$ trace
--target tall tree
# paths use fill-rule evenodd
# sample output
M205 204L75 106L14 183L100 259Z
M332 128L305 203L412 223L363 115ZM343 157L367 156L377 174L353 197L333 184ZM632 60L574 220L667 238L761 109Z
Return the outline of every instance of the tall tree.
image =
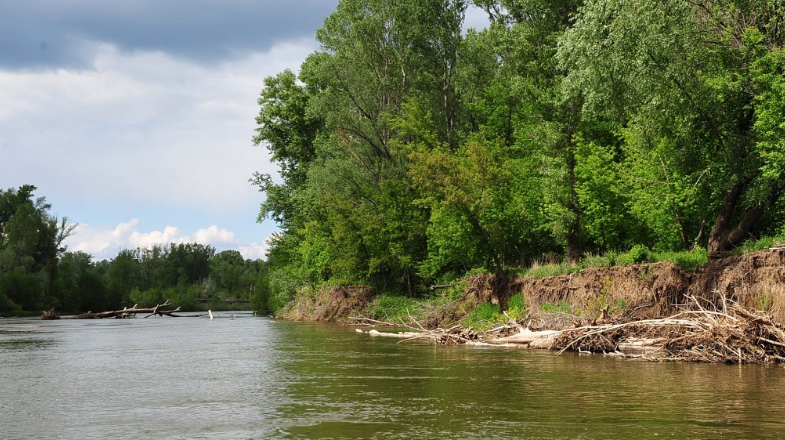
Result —
M781 146L781 130L771 121L782 117L781 96L783 1L755 0L731 3L708 0L695 2L686 0L662 2L608 0L587 2L581 10L575 25L562 40L559 54L563 64L571 69L568 80L571 91L585 99L585 110L629 125L653 146L663 138L675 144L673 165L696 185L701 186L707 202L702 217L712 226L707 240L709 255L721 255L750 236L767 210L779 200L785 187L785 170L777 162L775 151Z

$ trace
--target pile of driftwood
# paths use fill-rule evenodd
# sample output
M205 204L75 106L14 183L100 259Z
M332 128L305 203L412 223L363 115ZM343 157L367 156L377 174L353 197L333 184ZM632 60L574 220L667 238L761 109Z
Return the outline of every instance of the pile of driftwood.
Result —
M693 310L686 310L667 318L646 320L598 326L589 326L562 331L554 340L551 348L562 351L571 350L618 354L628 357L641 357L649 360L768 364L785 362L785 327L773 322L768 315L748 310L734 302L723 300L722 307L708 309L702 306L700 301L693 299L694 305Z
M656 361L677 361L768 364L785 362L785 327L772 321L769 315L748 310L736 303L724 299L719 307L708 306L708 302L690 298L692 302L689 308L667 318L589 325L563 330L533 331L527 328L523 328L514 321L482 333L456 326L446 329L409 331L396 333L369 331L370 336L382 336L399 338L403 340L425 340L437 344L458 344L550 349L561 353L568 350L586 353L601 353L607 355Z
M89 311L83 314L70 316L58 316L53 309L42 313L42 320L69 319L97 319L114 318L118 319L131 318L135 318L137 314L147 314L144 318L155 315L162 316L181 317L183 316L173 314L180 311L180 307L172 309L168 299L163 304L159 304L154 307L146 308L139 308L138 304L130 308L124 308L120 310L97 312Z
M464 328L459 325L456 325L447 329L424 330L416 331L394 332L380 332L373 329L367 332L370 336L394 338L405 340L425 340L438 345L459 345L463 344L472 345L481 345L485 344L480 339L480 334L476 332L471 328ZM357 329L357 333L366 333L361 330Z

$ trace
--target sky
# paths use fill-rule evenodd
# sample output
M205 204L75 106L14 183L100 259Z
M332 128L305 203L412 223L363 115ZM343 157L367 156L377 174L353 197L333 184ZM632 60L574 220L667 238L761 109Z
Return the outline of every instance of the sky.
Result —
M314 35L339 0L28 0L22 1L0 0L0 188L9 189L32 183L52 206L51 213L79 225L66 242L69 251L89 252L96 260L113 258L120 250L170 243L199 243L214 246L218 250L239 250L245 258L264 258L267 240L277 229L273 221L255 222L264 196L249 181L254 172L277 174L265 148L253 146L257 101L265 77L290 69L296 72L308 54L320 49ZM479 10L467 12L467 27L483 27L486 19Z

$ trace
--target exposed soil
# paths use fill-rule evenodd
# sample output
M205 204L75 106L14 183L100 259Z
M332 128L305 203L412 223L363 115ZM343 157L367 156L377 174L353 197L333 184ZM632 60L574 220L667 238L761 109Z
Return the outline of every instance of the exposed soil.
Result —
M763 251L749 255L715 260L693 272L687 271L672 263L661 263L586 269L572 275L541 278L517 277L474 276L467 279L468 287L462 298L451 306L442 308L437 316L427 316L425 320L429 326L443 326L458 320L477 304L484 302L498 303L504 311L510 298L517 293L523 293L532 317L542 313L542 306L568 303L572 314L589 319L598 318L605 309L610 315L627 320L635 320L666 317L675 313L680 305L686 302L685 296L695 297L707 303L720 304L722 297L735 301L747 309L768 312L776 323L785 324L785 249ZM336 321L363 312L375 294L372 288L365 286L336 287L309 296L301 297L284 311L283 318L300 320ZM560 325L567 328L571 323L568 319ZM558 323L550 322L547 327L559 327Z
M365 309L375 294L374 289L368 286L335 286L329 289L313 292L313 295L301 295L279 313L282 318L297 321L325 321L330 322L342 320L353 314Z
M572 275L541 278L519 277L507 280L507 284L478 279L473 282L469 290L478 292L478 298L484 301L498 302L504 309L510 296L522 292L532 313L540 312L543 304L557 305L562 302L567 302L573 312L586 317L598 317L607 306L610 313L631 320L665 317L675 313L680 305L685 303L685 295L701 299L709 303L720 304L722 297L735 301L747 309L764 311L772 314L774 322L785 324L785 249L758 252L754 254L715 260L694 272L686 271L673 263L661 263L586 269Z

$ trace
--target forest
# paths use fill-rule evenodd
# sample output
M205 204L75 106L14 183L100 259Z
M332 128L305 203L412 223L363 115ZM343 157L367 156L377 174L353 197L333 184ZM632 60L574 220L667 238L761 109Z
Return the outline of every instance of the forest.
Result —
M217 253L212 246L188 243L172 243L167 246L157 245L147 249L124 249L112 260L93 261L91 255L80 251L70 252L63 245L63 241L74 232L75 226L64 217L59 218L50 214L51 206L44 197L35 197L36 186L23 185L18 188L0 190L0 314L13 314L54 309L58 312L76 312L116 310L137 304L141 307L154 306L167 300L184 310L190 310L254 308L261 311L266 310L266 262L259 260L245 260L238 251L230 250Z
M669 0L397 0L342 0L315 35L322 47L307 58L297 72L287 70L264 79L254 143L269 150L280 175L256 174L252 180L266 196L257 220L274 219L281 231L272 238L267 263L270 308L278 309L305 287L362 284L393 294L424 295L428 285L449 282L470 272L511 273L537 262L561 261L573 264L586 257L636 249L655 252L677 251L701 253L711 258L726 256L749 239L785 234L785 54L782 49L785 24L785 3L781 0ZM485 12L491 24L483 30L462 29L469 5Z

